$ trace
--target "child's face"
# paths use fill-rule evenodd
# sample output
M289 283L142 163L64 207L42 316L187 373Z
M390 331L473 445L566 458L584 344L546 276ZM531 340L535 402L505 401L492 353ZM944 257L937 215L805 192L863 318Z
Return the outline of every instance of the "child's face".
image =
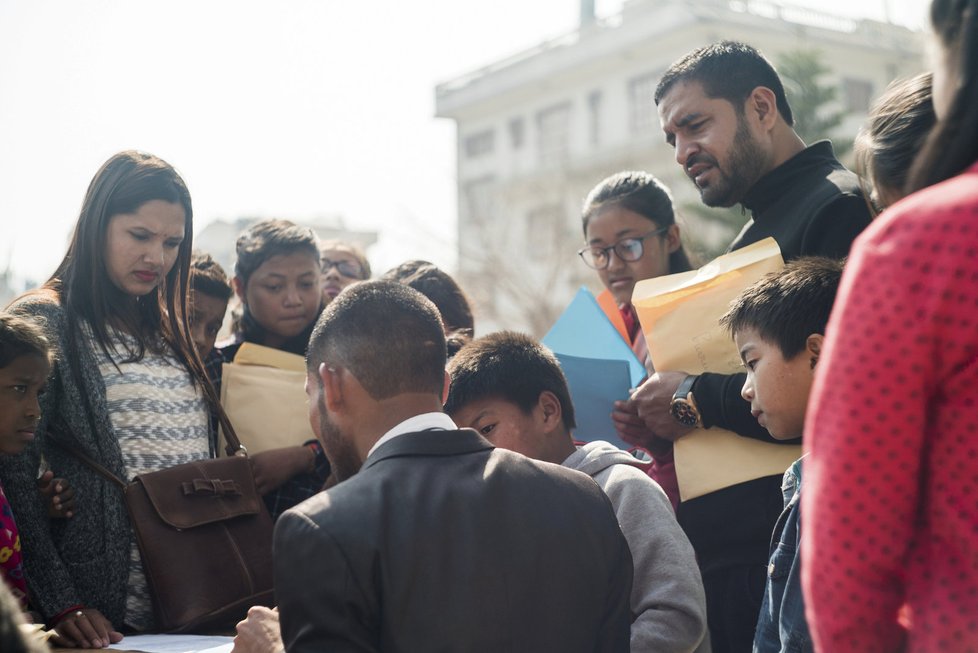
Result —
M16 358L8 365L0 369L0 454L12 455L20 453L34 437L35 430L41 414L38 398L43 389L50 370L50 364L44 357L32 354L25 354Z
M748 328L735 333L734 339L747 371L747 379L742 390L742 397L750 402L752 414L776 439L793 439L802 435L806 409L814 375L812 358L817 357L823 336L816 334L809 336L807 348L791 359L785 359L779 346L763 339L754 328Z
M450 416L459 427L475 429L495 446L517 452L531 458L542 459L545 434L538 413L539 407L526 414L516 403L496 398L490 398L469 402Z
M642 256L636 261L623 261L616 253L611 252L607 268L597 271L602 282L619 304L630 303L634 287L638 281L669 274L669 254L679 247L679 228L671 228L668 232L658 235L653 234L642 240ZM601 211L588 222L586 237L588 247L603 248L613 246L625 239L645 236L659 228L658 224L633 211L616 206L612 206Z
M205 358L212 351L218 334L222 326L227 308L228 301L200 291L194 291L192 301L191 335L201 358Z
M321 251L323 301L328 304L346 287L363 279L363 269L357 257L350 251L342 249L330 249Z
M267 346L276 347L285 341L300 334L316 319L322 302L320 265L317 257L304 251L295 253L272 256L258 267L249 278L246 285L242 284L239 277L235 279L236 289L255 320L266 332Z

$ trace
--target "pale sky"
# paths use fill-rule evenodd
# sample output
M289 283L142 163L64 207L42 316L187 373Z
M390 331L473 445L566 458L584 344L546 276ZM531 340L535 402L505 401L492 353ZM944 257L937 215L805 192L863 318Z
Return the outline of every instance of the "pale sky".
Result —
M350 229L379 229L382 241L368 252L376 270L382 271L406 258L426 258L453 270L455 233L454 124L434 117L434 85L573 29L579 16L578 0L177 0L0 0L0 271L10 262L16 274L39 281L48 277L62 257L89 181L103 161L116 152L130 148L153 152L175 165L187 182L193 198L196 232L213 219L232 219L243 215L302 219L340 213ZM799 4L846 15L882 18L885 0L795 0ZM893 20L918 27L924 24L927 0L888 0ZM623 0L597 0L599 15L617 12Z

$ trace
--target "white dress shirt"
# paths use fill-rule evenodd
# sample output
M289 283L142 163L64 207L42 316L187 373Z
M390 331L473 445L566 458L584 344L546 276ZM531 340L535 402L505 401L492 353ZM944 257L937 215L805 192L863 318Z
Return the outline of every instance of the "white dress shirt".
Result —
M384 434L373 446L368 453L368 458L378 447L400 435L426 430L458 430L457 426L447 414L440 412L430 412L411 417L403 421Z

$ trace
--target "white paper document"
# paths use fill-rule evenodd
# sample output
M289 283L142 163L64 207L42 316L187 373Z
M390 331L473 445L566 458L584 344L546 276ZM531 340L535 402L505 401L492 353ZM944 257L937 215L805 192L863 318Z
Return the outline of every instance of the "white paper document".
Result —
M141 653L229 653L233 647L233 638L225 636L169 635L162 634L158 635L138 635L126 636L121 642L108 646L109 649L128 651L137 651Z

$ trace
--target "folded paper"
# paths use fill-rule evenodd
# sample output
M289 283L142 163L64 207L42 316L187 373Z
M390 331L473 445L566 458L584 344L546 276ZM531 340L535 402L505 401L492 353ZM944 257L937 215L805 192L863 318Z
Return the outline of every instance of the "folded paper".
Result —
M577 427L574 433L575 438L582 441L605 440L625 449L630 447L618 437L611 417L614 401L627 399L629 389L636 386L646 375L645 369L622 336L622 332L611 321L589 290L583 286L541 342L557 355L567 380L575 410Z
M224 363L222 371L221 402L242 443L250 453L257 453L271 449L299 445L315 437L309 421L307 400L304 387L306 377L304 360L301 356L245 342L240 347L233 363Z
M581 441L605 440L623 449L631 448L617 434L610 416L614 401L627 399L630 386L629 366L627 361L583 358L558 353L556 355L567 378L575 413L577 426L574 432L575 439Z
M640 281L633 292L633 302L647 340L654 368L661 371L683 371L693 374L708 372L731 374L744 371L731 335L720 327L718 321L741 291L768 274L784 267L778 244L771 237L767 239L720 257L697 270ZM675 442L675 463L681 498L685 501L740 483L771 475L781 474L801 455L800 446L775 444L740 436L721 428L696 429Z

